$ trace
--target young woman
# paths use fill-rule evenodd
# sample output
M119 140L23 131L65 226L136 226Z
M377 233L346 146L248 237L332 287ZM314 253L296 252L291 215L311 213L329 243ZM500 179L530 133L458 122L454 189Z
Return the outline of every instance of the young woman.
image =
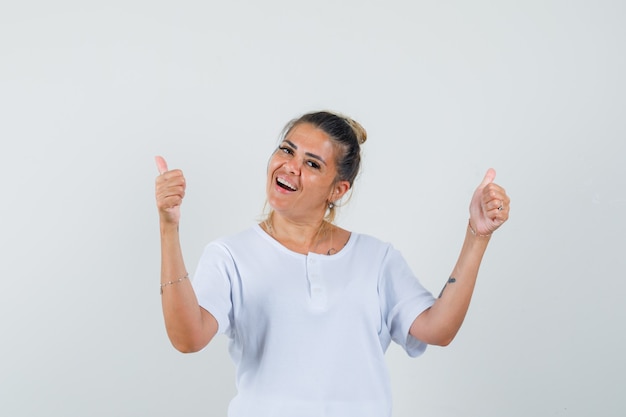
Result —
M181 170L169 170L163 158L156 157L160 174L156 181L156 197L160 220L162 256L161 292L166 329L173 346L183 352L195 352L205 347L218 332L229 336L231 356L236 366L238 393L229 406L229 417L301 417L305 416L348 417L383 417L391 415L391 391L383 354L392 340L401 345L411 357L421 354L428 344L447 345L453 340L467 312L480 264L492 233L508 219L510 200L503 188L493 183L495 172L490 169L472 197L466 236L457 262L439 298L435 298L418 281L399 252L390 245L370 236L348 231L334 224L335 205L352 187L360 166L360 148L366 140L366 131L354 120L332 112L313 112L295 119L285 127L281 142L270 158L267 175L267 200L271 211L263 222L239 233L212 242L205 248L192 283L188 278L179 241L180 206L185 194L185 180Z

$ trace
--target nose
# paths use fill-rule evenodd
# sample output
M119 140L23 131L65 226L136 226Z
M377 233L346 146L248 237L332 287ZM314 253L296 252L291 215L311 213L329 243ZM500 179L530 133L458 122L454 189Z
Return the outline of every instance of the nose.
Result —
M288 173L291 174L299 174L300 170L300 164L295 157L289 160L289 161L285 162L284 166Z

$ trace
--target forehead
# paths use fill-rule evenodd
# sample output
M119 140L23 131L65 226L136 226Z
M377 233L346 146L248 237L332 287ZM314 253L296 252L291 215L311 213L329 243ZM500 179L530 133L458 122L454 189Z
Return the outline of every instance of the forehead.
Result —
M290 129L285 138L295 137L310 138L321 140L329 140L329 136L321 129L310 123L303 122L295 125Z
M292 128L285 137L285 141L290 141L300 149L301 146L303 151L312 152L325 155L326 157L335 156L336 148L328 134L321 129L309 123L300 123Z

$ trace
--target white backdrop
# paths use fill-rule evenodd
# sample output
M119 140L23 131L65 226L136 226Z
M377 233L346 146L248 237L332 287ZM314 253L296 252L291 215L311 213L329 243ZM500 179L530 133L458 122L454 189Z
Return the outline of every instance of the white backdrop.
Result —
M626 413L624 343L626 169L622 150L626 129L626 3L619 1L363 1L127 1L3 2L0 11L0 168L2 183L0 250L0 414L4 416L223 416L234 391L234 373L223 336L199 354L182 355L167 341L160 312L158 223L153 194L156 153L185 171L189 185L181 228L187 267L192 272L204 245L214 238L241 230L257 221L263 207L266 163L284 123L303 112L320 109L340 110L360 121L368 131L363 170L350 203L340 211L339 225L390 241L403 252L424 284L438 294L454 263L464 236L469 198L488 167L493 166L512 199L511 220L492 238L465 325L451 346L431 349L414 361L393 345L388 352L396 417L423 416L621 416Z

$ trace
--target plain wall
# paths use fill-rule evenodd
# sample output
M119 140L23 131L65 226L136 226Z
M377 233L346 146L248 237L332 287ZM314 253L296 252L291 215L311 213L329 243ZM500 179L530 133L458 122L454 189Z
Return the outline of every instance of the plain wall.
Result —
M223 416L234 391L234 372L223 336L199 353L185 356L173 350L166 336L160 311L158 218L154 202L155 154L166 156L171 168L183 168L188 180L181 230L187 268L193 272L204 245L214 238L241 230L257 222L263 208L266 164L285 122L308 110L333 109L354 117L368 129L363 168L350 203L340 210L339 225L378 237L399 247L425 286L437 295L451 271L466 229L470 196L490 166L512 198L511 220L491 239L467 319L455 341L447 348L432 347L414 361L393 345L388 352L396 417L422 416L507 417L548 416L622 416L626 412L624 347L626 243L626 173L623 148L626 129L626 3L619 1L287 1L128 1L98 2L3 2L0 12L0 334L0 414L8 416Z

